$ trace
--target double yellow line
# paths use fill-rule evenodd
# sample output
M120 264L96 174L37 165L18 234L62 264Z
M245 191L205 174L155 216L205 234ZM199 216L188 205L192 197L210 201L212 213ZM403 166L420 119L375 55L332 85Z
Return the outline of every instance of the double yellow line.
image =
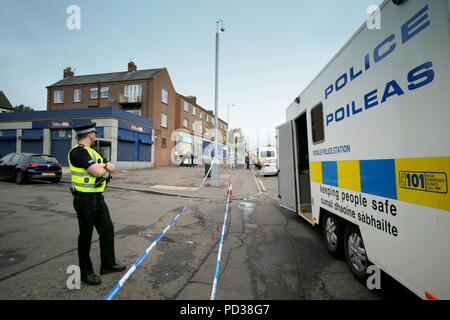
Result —
M251 169L255 179L255 183L257 184L258 189L260 189L260 191L266 192L267 190L264 184L261 179L256 177L256 175L255 171L253 167L251 167ZM259 182L259 186L258 184Z
M257 178L259 179L257 179L261 186L263 192L266 192L267 190L261 179Z

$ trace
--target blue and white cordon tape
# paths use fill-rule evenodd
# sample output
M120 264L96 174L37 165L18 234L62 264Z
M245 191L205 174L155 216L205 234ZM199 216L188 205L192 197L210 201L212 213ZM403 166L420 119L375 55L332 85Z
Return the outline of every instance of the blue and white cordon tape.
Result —
M169 224L164 231L160 233L151 245L146 250L136 261L128 271L122 278L113 288L102 300L111 300L120 289L134 272L142 261L149 255L151 251L157 244L166 234L173 225L174 225L181 215L183 215L186 210L192 202L192 197L187 204L180 210L178 212L177 216L171 220ZM202 188L211 170L213 164L215 160L212 163L199 188L200 189Z
M218 280L219 276L221 257L222 251L225 235L225 231L226 229L228 212L229 204L230 197L232 193L232 187L231 180L230 180L227 192L227 201L225 211L223 226L220 240L218 256L217 255L216 268L212 287L211 296L211 300L215 300L216 297L217 285Z

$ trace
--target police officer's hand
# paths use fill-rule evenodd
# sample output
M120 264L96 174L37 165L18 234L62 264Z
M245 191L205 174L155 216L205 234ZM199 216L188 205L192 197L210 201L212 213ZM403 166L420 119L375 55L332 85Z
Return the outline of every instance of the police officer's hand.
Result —
M112 173L116 171L116 167L110 162L107 162L106 164L106 168L105 168L108 172Z

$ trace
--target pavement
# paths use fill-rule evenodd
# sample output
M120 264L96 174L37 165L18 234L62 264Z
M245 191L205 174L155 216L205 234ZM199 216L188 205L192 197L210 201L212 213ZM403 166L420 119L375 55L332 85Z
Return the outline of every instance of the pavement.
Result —
M113 178L107 187L133 191L137 191L170 196L174 196L203 199L223 199L226 195L224 189L228 184L231 177L233 192L233 199L243 199L253 197L261 193L261 189L260 185L253 175L253 171L242 168L231 169L222 164L220 171L220 187L213 187L211 184L211 178L207 178L203 187L199 188L205 176L205 169L203 165L196 167L181 167L177 166L165 167L156 167L148 169L122 170L118 170L113 174ZM70 172L69 168L63 168L63 182L70 183Z

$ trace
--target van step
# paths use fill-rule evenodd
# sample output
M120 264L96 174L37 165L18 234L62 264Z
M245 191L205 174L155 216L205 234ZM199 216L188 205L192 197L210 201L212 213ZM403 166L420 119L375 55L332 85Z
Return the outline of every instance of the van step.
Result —
M303 214L307 214L312 212L312 207L310 203L308 204L301 204L300 206L300 210Z

